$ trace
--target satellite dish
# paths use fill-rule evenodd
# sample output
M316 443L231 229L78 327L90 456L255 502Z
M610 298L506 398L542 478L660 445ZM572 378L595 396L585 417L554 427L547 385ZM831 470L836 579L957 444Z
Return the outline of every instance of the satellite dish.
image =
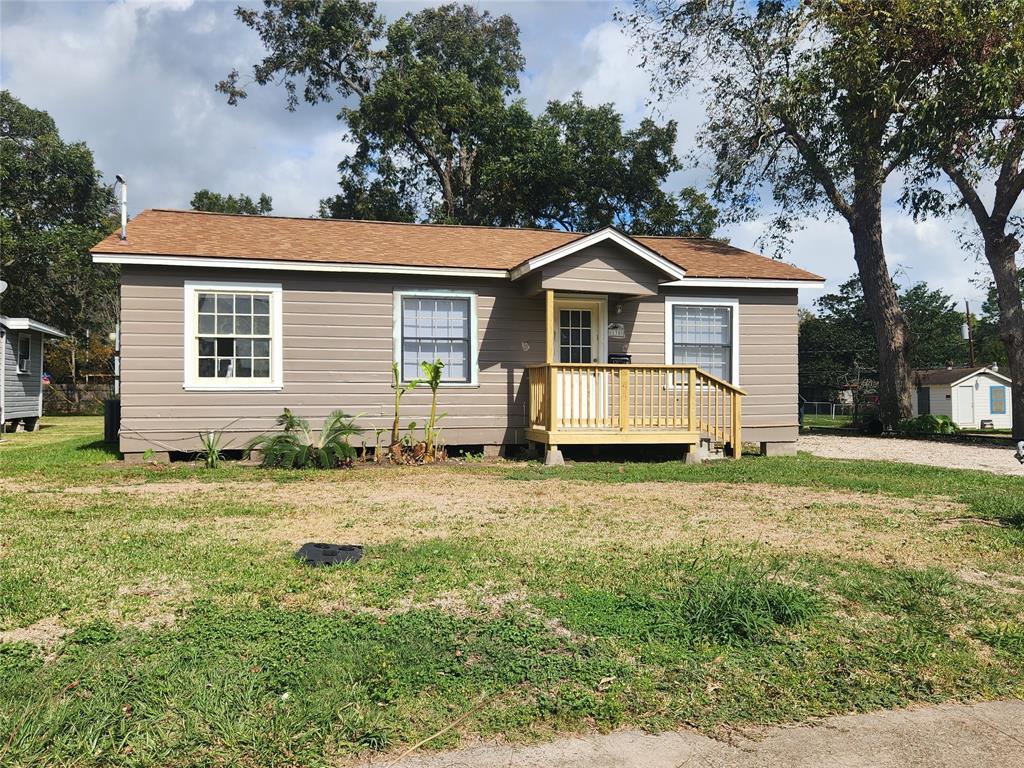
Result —
M8 283L2 280L0 280L0 294L3 294L7 288L8 287Z

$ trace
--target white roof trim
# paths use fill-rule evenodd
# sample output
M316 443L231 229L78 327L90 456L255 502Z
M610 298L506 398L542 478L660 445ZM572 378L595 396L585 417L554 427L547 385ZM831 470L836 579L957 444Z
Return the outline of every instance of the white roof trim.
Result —
M0 324L11 330L21 330L36 331L41 333L59 338L65 338L67 334L49 325L27 318L15 318L0 316Z
M605 241L612 241L648 262L677 280L682 280L685 276L685 270L642 244L609 226L546 253L532 258L512 270L510 276L515 280L536 269L589 247Z
M1012 379L996 371L994 371L990 368L986 367L974 371L957 380L945 385L927 385L930 386L947 386L952 387L980 375L990 375L1003 380L1008 384L1012 383Z
M820 289L824 287L825 280L797 279L743 278L700 278L694 277L660 284L660 287L679 287L683 288L698 287L753 288L803 288Z
M244 259L238 258L95 253L93 257L94 263L217 268L239 269L277 270L316 272L399 274L437 276L492 278L508 278L507 270L368 264L354 263L316 262L275 259Z

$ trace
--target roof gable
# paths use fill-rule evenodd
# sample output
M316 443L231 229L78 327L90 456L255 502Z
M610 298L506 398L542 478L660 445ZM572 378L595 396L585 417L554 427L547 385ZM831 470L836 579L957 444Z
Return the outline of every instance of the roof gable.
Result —
M686 270L643 244L611 227L607 227L536 256L519 265L510 272L513 280L518 279L534 270L593 246L610 242L615 244L658 269L671 279L681 280L686 276Z

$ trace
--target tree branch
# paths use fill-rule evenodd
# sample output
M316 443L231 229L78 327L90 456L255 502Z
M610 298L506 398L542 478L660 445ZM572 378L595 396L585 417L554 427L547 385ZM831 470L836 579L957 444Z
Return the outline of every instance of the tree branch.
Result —
M852 207L843 196L831 174L822 161L810 143L787 117L780 115L776 115L785 129L787 138L791 141L809 167L816 180L822 187L836 211L848 221L852 220L854 212Z

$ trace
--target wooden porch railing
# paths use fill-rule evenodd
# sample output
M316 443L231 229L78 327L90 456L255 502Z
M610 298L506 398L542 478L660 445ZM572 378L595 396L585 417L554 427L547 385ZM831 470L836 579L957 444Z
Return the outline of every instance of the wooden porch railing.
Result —
M658 365L556 364L529 367L529 410L531 428L561 433L581 431L643 431L660 432L679 430L696 432L717 442L738 446L742 445L742 404L743 390L692 365Z

